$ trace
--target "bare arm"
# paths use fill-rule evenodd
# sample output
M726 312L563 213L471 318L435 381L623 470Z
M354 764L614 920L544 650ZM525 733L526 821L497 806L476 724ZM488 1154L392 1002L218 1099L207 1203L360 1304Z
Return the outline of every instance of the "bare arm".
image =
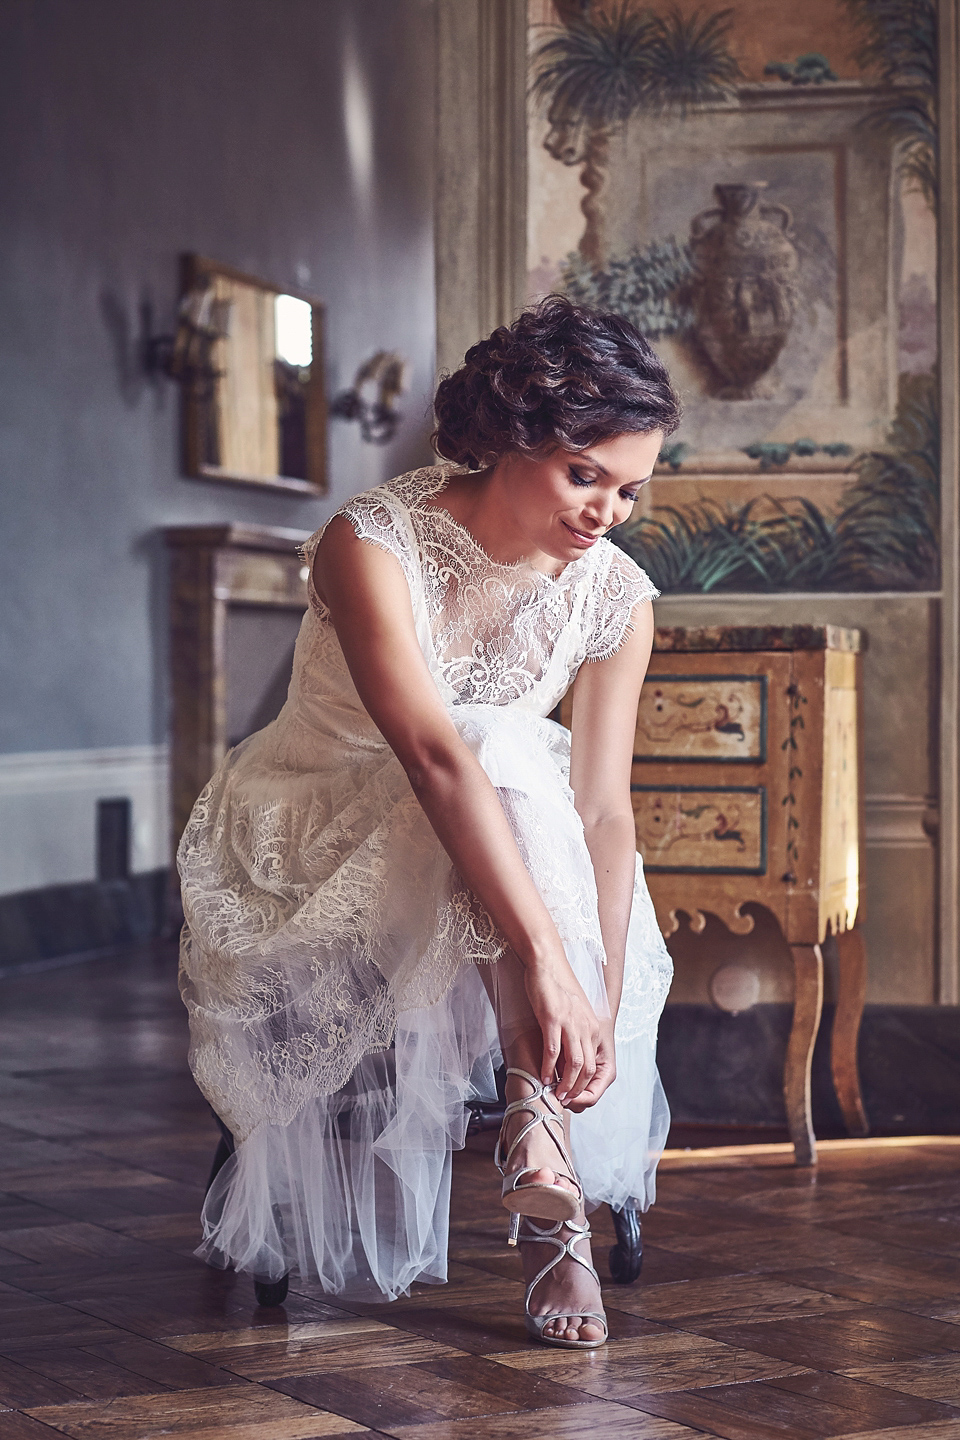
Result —
M397 559L361 540L342 516L329 524L314 561L314 581L329 609L350 672L363 705L399 759L434 830L466 884L477 894L524 967L526 988L544 1039L544 1080L552 1079L558 1064L562 1073L558 1095L576 1095L594 1076L599 1024L568 962L553 921L527 871L495 791L479 763L460 738L440 698L417 639L408 585Z
M600 923L606 959L605 980L611 1015L608 1034L604 1034L601 1049L605 1060L613 1055L612 1031L622 994L626 941L632 905L636 860L636 833L630 795L630 783L639 696L653 644L653 612L649 600L634 607L633 629L618 652L603 661L583 665L574 683L571 755L571 783L596 877ZM591 1099L593 1090L606 1079L601 1065L595 1083L580 1099Z

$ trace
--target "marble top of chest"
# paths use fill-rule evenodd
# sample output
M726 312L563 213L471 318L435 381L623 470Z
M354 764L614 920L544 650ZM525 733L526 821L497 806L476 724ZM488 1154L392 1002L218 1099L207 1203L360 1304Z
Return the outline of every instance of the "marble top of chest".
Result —
M658 627L655 633L654 652L718 652L822 650L858 653L866 648L866 637L861 630L833 625L800 624L792 626L760 625L756 626Z

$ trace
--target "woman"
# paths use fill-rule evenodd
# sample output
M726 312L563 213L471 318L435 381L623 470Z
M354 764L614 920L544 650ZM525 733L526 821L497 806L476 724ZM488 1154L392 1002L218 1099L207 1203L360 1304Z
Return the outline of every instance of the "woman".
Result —
M435 448L457 468L423 468L354 498L307 544L309 608L298 640L289 695L279 719L232 750L198 801L179 850L185 913L181 968L196 1080L237 1141L237 1152L216 1178L205 1205L203 1258L276 1280L294 1266L329 1290L394 1297L415 1282L445 1280L451 1149L464 1143L466 1100L494 1096L494 1066L506 1061L508 1111L497 1154L527 1280L527 1329L547 1343L588 1348L607 1338L584 1207L649 1203L668 1116L654 1065L655 1032L671 971L637 860L629 786L637 701L652 642L651 582L604 534L625 520L680 412L661 361L628 322L550 297L475 347L437 390ZM572 736L546 717L574 681Z

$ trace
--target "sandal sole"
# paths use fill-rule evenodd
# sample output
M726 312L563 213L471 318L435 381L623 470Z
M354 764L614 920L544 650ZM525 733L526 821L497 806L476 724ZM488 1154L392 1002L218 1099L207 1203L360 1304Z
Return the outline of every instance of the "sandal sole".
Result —
M548 1219L555 1222L575 1220L582 1204L579 1197L561 1187L526 1185L502 1197L502 1203L508 1212L535 1219Z

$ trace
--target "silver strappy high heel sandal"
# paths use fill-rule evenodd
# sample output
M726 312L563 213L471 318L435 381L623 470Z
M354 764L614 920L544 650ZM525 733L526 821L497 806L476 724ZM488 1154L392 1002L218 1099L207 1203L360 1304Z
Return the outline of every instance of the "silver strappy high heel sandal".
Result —
M533 1089L533 1095L507 1104L494 1158L498 1169L503 1177L502 1202L507 1210L514 1213L516 1223L512 1225L509 1243L515 1246L520 1215L566 1222L574 1220L582 1205L583 1191L576 1177L574 1165L566 1149L562 1108L554 1109L547 1097L554 1089L553 1085L546 1085L525 1070L512 1067L507 1070L507 1076L516 1075L525 1080ZM564 1176L577 1190L571 1190L559 1184L521 1183L524 1176L548 1167L540 1166L525 1166L507 1175L507 1168L516 1149L537 1126L542 1126L556 1145L566 1169ZM522 1127L505 1152L504 1132L510 1117L526 1111L531 1117ZM542 1102L545 1109L539 1109L536 1102Z
M609 1333L605 1312L580 1309L553 1312L543 1315L531 1314L530 1302L535 1286L566 1257L583 1266L600 1285L599 1277L594 1266L575 1251L574 1246L581 1241L590 1239L592 1233L587 1223L579 1224L573 1221L560 1221L551 1227L541 1227L526 1216L526 1228L534 1233L518 1234L519 1244L540 1243L556 1246L556 1252L526 1287L525 1300L525 1322L528 1333L542 1343L562 1348L587 1349L598 1348L606 1342ZM566 1319L575 1314L585 1321L594 1321L603 1328L603 1337L595 1340L572 1340L542 1334L544 1328L553 1321ZM514 1214L511 1229L512 1233L519 1232L520 1217ZM567 1240L561 1239L559 1232L565 1227L573 1233Z

